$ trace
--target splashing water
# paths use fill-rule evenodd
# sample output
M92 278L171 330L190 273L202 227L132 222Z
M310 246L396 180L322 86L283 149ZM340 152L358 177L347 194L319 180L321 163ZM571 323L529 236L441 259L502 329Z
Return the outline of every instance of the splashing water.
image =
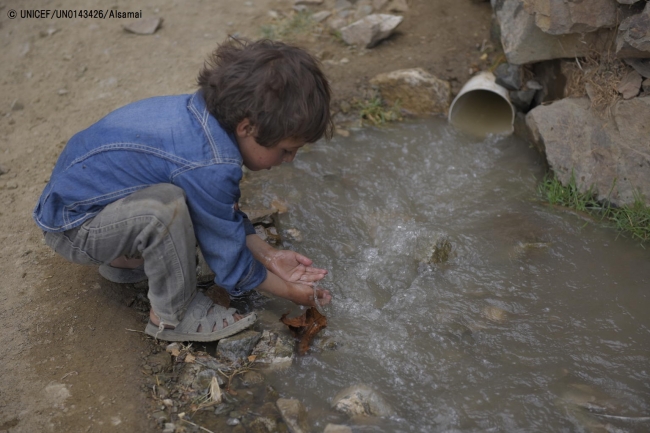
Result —
M333 292L333 302L327 308L328 328L321 333L322 347L297 360L291 371L273 373L269 379L283 396L297 398L307 405L312 423L320 431L329 422L347 423L362 431L408 432L565 431L650 431L650 425L642 417L650 414L650 280L649 251L609 229L540 202L535 189L543 174L542 160L527 144L513 137L477 141L454 132L443 121L433 120L388 128L357 131L349 138L307 146L293 164L264 173L248 174L243 194L251 207L260 207L279 197L288 203L289 211L280 217L279 227L287 246L304 254L331 272L322 284ZM330 410L331 400L340 389L362 382L378 390L393 406L398 416L380 420L352 421ZM264 307L280 314L289 308L284 300L270 300ZM448 258L431 260L442 241L452 245ZM297 229L305 241L292 243L289 229Z

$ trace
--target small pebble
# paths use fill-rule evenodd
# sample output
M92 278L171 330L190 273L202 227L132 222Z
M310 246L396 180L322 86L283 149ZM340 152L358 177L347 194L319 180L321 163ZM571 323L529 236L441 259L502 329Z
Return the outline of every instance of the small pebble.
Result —
M231 426L235 426L240 424L240 423L239 419L235 418L229 418L226 422L227 425Z

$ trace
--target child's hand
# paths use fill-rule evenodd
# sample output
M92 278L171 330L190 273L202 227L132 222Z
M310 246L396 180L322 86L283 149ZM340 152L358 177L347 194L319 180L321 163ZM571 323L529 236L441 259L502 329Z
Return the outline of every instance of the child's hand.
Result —
M274 273L287 282L304 284L310 286L314 286L314 283L324 278L328 270L316 268L311 266L314 261L302 255L290 250L276 250L267 262L267 269Z
M329 304L332 299L331 293L328 290L319 288L314 289L313 287L304 284L290 283L286 283L289 289L287 298L298 305L309 306L315 306L314 297L314 293L316 293L317 299L319 306L323 306Z
M314 288L310 285L288 282L271 272L268 272L265 280L258 288L258 289L282 298L287 299L299 305L308 306L315 306L314 293L316 293L317 301L320 306L326 305L330 303L332 299L331 293L327 290L319 288Z
M263 263L266 268L286 282L305 284L311 286L316 282L325 277L327 270L312 267L312 260L293 251L287 250L277 250L262 240L259 236L253 234L246 237L247 246L251 251L256 259Z

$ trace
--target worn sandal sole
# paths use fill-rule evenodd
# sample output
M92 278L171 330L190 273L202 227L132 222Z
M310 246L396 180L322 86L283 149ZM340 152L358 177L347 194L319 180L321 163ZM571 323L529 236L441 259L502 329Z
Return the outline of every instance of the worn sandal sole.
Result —
M150 320L145 329L145 333L157 339L161 340L178 342L187 341L207 342L216 341L238 333L251 326L257 321L257 315L253 312L221 330L209 333L199 332L190 333L184 332L178 332L174 329L165 329L161 331L158 326L154 325Z

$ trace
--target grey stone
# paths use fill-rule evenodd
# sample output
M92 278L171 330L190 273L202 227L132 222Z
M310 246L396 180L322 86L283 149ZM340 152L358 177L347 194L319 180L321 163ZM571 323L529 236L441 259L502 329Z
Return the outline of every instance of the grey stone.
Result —
M623 99L630 99L637 96L639 93L643 79L643 77L637 72L634 70L627 73L623 78L617 87L617 91L623 96Z
M0 175L2 175L8 173L9 170L4 166L0 164Z
M341 35L344 41L348 44L368 48L372 48L384 39L391 35L403 20L401 16L386 14L371 14L341 29Z
M354 19L357 20L361 19L373 13L373 7L370 5L360 5L356 10L354 14Z
M221 403L215 407L214 414L218 416L224 414L229 413L233 410L234 406L232 404L228 403Z
M240 420L236 418L228 418L226 422L227 425L230 426L235 426L240 424Z
M329 27L333 30L339 30L347 25L347 21L345 18L339 17L335 17L328 21L328 23Z
M522 67L518 65L513 65L506 63L502 63L495 69L494 74L496 79L495 82L509 90L518 90L522 87L523 81L523 74Z
M646 78L642 83L642 88L643 92L647 94L650 93L650 78ZM2 174L2 170L0 167L0 174Z
M623 20L619 26L618 33L616 40L616 53L619 58L650 58L650 3L647 3L642 13L634 15Z
M329 11L320 11L315 13L311 15L312 20L319 23L325 20L330 16L331 16L331 12Z
M530 80L526 82L526 86L528 89L535 90L542 90L543 88L543 86L538 82L534 80Z
M617 1L619 4L630 5L636 3L641 0L617 0Z
M252 354L257 357L255 361L256 365L264 365L273 368L286 368L291 366L294 357L295 347L295 340L290 336L284 333L280 334L266 330L262 334L260 340L253 350Z
M352 429L349 426L332 424L327 424L325 428L323 433L352 433Z
M155 33L161 25L163 21L163 19L159 17L145 17L123 26L124 30L135 34L142 35L149 35Z
M525 90L510 91L509 94L511 103L519 110L525 112L529 109L536 93L536 90L532 89L523 89Z
M639 59L631 58L629 59L624 59L625 63L633 67L639 74L645 78L650 78L650 59Z
M335 9L337 10L341 10L351 8L353 7L352 3L347 0L337 0L335 5Z
M419 68L392 71L388 73L379 74L370 80L371 84L377 87L383 99L391 106L399 100L399 107L415 115L425 115L447 113L451 100L451 87L449 82L440 79Z
M278 210L273 207L268 208L254 209L241 209L248 217L252 224L272 222L273 218L277 216Z
M24 105L17 99L15 99L12 103L10 107L12 111L17 111L22 110L24 109Z
M230 367L224 363L217 361L214 357L207 355L204 356L197 356L195 359L195 363L201 366L215 370L225 370Z
M396 414L393 409L383 397L374 390L368 386L363 384L357 384L342 390L334 397L332 404L332 408L352 416L358 415L384 417Z
M534 15L536 26L546 33L556 35L592 32L601 28L610 28L615 26L617 22L617 8L615 3L611 0L568 1L564 0L524 0L524 8L529 14Z
M561 182L567 185L573 173L581 191L586 191L591 185L599 200L608 199L616 205L632 204L637 191L644 197L646 204L650 204L650 107L650 96L630 99L617 102L612 109L613 119L606 122L590 110L590 102L588 98L567 98L548 105L540 105L529 112L525 120L538 147L544 150L550 167Z
M608 36L614 31L609 29L600 29L594 32L578 34L552 35L541 30L535 23L535 17L524 9L524 0L493 0L492 3L500 30L502 44L508 63L520 65L558 58L584 57L594 50L601 51L607 47Z
M278 410L279 410L283 420L291 433L305 433L309 431L309 426L307 420L307 413L304 407L300 401L293 399L287 399L279 398L276 403Z
M220 378L223 385L223 378L219 377L222 376L214 370L210 369L205 369L196 374L192 382L191 386L193 389L201 391L209 388L212 382L212 378L216 377L218 382Z
M168 417L166 413L163 411L156 411L151 415L154 420L160 424L162 424L168 421Z
M217 346L217 353L221 356L232 361L236 361L240 359L248 357L259 340L262 334L259 332L248 330L227 338L220 340Z
M173 433L176 431L176 427L174 423L165 423L164 426L162 433Z

